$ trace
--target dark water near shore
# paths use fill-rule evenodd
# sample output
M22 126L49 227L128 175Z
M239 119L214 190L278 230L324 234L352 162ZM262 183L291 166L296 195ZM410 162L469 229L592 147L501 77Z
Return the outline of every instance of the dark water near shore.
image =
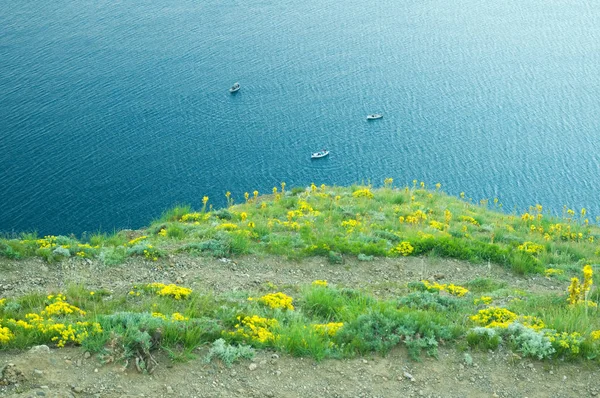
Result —
M0 231L38 230L42 235L144 226L164 209L182 201L199 208L205 194L216 207L224 204L227 189L240 203L244 191L270 192L274 185L349 184L368 180L379 186L387 176L404 185L417 178L432 186L439 181L448 193L465 192L474 199L499 197L506 210L540 203L559 214L564 204L577 210L585 206L592 218L600 214L600 7L599 1L544 0L489 2L474 1L331 0L169 1L4 1L0 7ZM324 147L331 149L331 157L311 162L309 153ZM384 119L367 123L366 113L383 112ZM226 89L237 80L243 89L233 96Z

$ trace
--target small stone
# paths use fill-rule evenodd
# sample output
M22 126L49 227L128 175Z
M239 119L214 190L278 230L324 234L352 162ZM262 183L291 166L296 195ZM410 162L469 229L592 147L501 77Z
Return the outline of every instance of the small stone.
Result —
M43 371L38 369L34 369L34 371L33 371L35 375L39 376L43 375L44 372Z
M84 353L84 358L87 359L89 359L91 357L91 353L87 351Z
M554 373L551 369L549 372L550 375L553 375Z
M94 371L96 373L98 373L98 368L95 368Z
M411 382L415 382L415 380L414 376L409 373L405 371L403 372L403 376L409 379L410 379Z
M271 355L271 358L274 359L279 359L279 355L275 353Z
M534 367L533 363L530 363L526 365L530 368L534 368Z
M282 372L279 370L278 369L275 373L276 376L280 376Z
M72 363L72 361L68 359L66 359L65 362L67 365L71 365Z
M46 394L42 391L37 391L36 394L38 396L45 396Z
M248 368L249 368L249 370L253 371L257 369L258 365L255 363L251 363Z
M424 396L425 394L423 390L419 390L418 394L420 395L418 396Z
M266 365L267 361L265 360L263 360L258 363L263 366Z
M72 391L76 393L81 393L83 392L83 388L82 388L78 386L72 386Z
M32 347L29 351L31 353L40 354L48 353L50 352L50 348L46 345L40 345Z
M361 361L365 364L369 363L368 362L368 360L364 359Z
M169 394L173 394L173 388L171 386L167 386L166 389L167 393Z

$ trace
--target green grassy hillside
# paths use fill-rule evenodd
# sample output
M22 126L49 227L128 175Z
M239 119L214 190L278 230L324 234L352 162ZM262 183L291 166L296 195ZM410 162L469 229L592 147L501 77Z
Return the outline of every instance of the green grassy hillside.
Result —
M162 347L175 357L185 357L201 344L212 344L209 357L217 356L227 364L239 358L251 356L255 348L270 348L291 354L320 358L353 356L374 351L384 353L398 344L404 344L415 359L423 351L434 356L438 344L451 342L461 349L509 349L521 355L539 358L577 358L595 360L600 352L600 322L597 304L600 295L594 286L600 255L596 242L600 229L587 220L585 210L565 209L562 218L550 217L539 204L522 214L506 214L497 199L475 203L461 195L457 199L442 192L440 186L427 190L424 183L398 188L387 178L384 188L315 186L287 191L284 183L267 195L246 194L242 204L235 204L227 192L228 208L213 210L205 196L202 210L176 206L143 230L90 235L81 239L63 236L37 237L34 233L0 239L0 255L17 264L35 256L51 262L92 259L111 268L135 259L154 264L176 255L226 257L252 255L281 256L292 262L321 255L334 266L356 257L366 268L382 257L424 256L431 259L443 257L510 269L517 275L532 274L554 279L565 288L560 292L534 293L511 287L506 282L478 278L462 286L450 280L444 285L433 280L415 280L403 285L403 294L397 297L377 297L356 289L334 286L321 279L302 286L269 286L261 290L218 295L171 284L152 283L132 287L128 292L90 291L82 286L73 286L65 292L34 292L27 296L0 298L0 348L22 348L35 344L82 344L88 350L119 358L135 357L142 370L152 368L152 350Z

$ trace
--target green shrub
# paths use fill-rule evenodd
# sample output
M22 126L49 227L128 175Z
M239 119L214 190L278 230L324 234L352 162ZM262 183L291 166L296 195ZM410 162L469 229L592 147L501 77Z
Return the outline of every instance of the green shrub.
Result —
M329 251L328 256L328 261L332 264L342 264L343 262L343 258L341 254L337 252L333 251Z
M337 341L341 344L347 345L350 349L355 350L362 354L374 351L385 354L400 342L403 335L412 334L404 328L396 318L380 312L372 312L360 316L355 320L344 325L337 335Z
M513 322L507 328L506 332L511 342L515 346L515 350L526 356L534 357L541 360L549 357L557 351L553 347L551 342L544 332L538 332L527 327L517 322Z
M359 253L357 257L359 261L367 262L375 260L373 255L367 255L363 253Z
M495 329L489 328L479 327L475 327L467 332L466 338L468 345L473 348L478 347L485 350L496 350L502 341L501 336L497 333Z
M5 257L11 259L18 259L22 256L9 245L6 243L0 241L0 257Z
M105 265L110 266L114 266L124 263L127 256L127 248L120 246L114 247L103 248L100 253L99 256L100 261Z
M180 240L180 239L184 239L186 236L186 232L179 225L175 224L171 224L166 228L167 237Z
M205 241L199 242L191 242L185 245L178 249L179 252L188 252L194 254L208 254L216 258L229 257L231 252L231 246L229 240L217 239L210 239Z
M443 312L444 311L453 310L457 308L460 302L461 301L453 297L442 296L437 292L420 291L411 293L406 296L402 297L398 300L399 305L410 308L431 310Z
M227 209L220 209L212 212L212 216L218 219L223 220L232 220L233 218L233 214Z
M221 338L215 341L214 341L205 359L205 362L209 362L215 357L219 358L227 367L231 367L239 358L247 359L251 359L255 356L255 351L250 345L227 345L224 339Z

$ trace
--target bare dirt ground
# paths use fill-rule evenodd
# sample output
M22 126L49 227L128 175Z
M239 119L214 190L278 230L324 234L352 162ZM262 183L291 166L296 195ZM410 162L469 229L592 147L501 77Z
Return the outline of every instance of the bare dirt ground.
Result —
M294 358L274 352L259 351L253 361L243 361L228 369L218 361L204 363L206 347L198 351L197 359L182 363L172 363L166 356L158 358L160 364L152 375L144 375L120 363L104 364L79 348L51 349L40 348L30 351L0 352L0 396L15 397L339 397L586 397L600 395L600 369L597 364L553 361L538 362L519 358L511 352L472 352L470 357L448 345L439 349L439 359L424 357L421 362L412 361L403 348L396 348L387 357L372 356L347 360L326 360L318 363L308 358ZM176 256L154 263L134 258L119 267L106 267L96 261L72 259L59 264L47 264L39 260L15 261L0 260L0 296L10 297L33 291L60 291L73 282L93 289L103 288L116 292L128 292L132 285L152 282L177 283L200 290L219 292L238 290L253 290L269 282L278 286L308 284L317 279L324 279L334 285L363 289L381 297L393 296L402 291L405 283L427 278L460 284L479 277L488 277L505 281L512 287L530 291L565 291L566 283L539 277L519 277L495 265L475 265L458 261L429 258L380 259L370 262L347 260L344 264L332 265L319 257L296 262L277 257L245 257L232 260Z

